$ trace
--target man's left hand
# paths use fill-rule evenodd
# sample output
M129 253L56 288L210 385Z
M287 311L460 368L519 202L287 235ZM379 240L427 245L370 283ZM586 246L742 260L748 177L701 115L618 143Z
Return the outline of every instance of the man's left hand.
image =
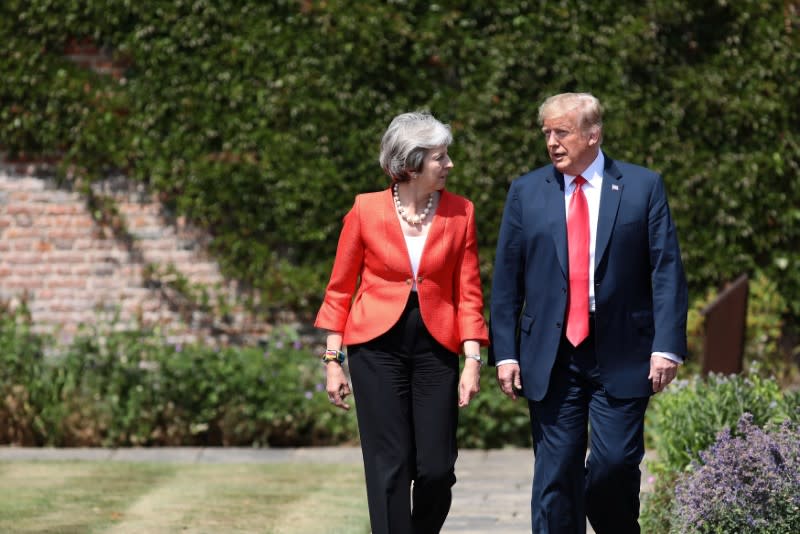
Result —
M676 376L678 367L678 363L653 353L650 363L650 372L648 377L652 383L652 388L655 393L662 391Z

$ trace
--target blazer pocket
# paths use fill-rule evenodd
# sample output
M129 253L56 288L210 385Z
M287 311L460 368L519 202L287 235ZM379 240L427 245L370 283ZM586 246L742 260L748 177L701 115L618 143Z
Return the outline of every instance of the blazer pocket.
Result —
M525 314L523 314L520 321L520 330L526 334L529 334L531 328L535 321L535 319Z
M631 220L620 220L616 222L615 228L616 230L625 231L637 231L640 229L646 228L646 220L638 219L633 219Z

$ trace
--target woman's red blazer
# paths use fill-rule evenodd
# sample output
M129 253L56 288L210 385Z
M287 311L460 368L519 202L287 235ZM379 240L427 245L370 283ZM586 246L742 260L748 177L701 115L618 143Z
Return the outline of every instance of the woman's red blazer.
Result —
M343 333L343 344L348 345L366 342L386 333L399 319L405 307L413 282L410 260L401 226L396 214L391 188L383 191L358 195L352 208L345 217L329 284L315 322L316 327ZM455 354L464 340L476 340L483 345L488 344L488 334L483 315L483 301L480 281L474 206L469 200L443 190L424 247L416 279L422 319L427 329L438 342Z

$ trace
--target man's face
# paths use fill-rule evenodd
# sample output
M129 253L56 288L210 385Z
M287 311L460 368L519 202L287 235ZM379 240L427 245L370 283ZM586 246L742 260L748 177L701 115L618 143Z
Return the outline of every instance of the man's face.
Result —
M593 129L584 132L580 130L578 124L579 110L572 110L562 115L546 118L543 122L542 131L545 137L548 153L555 168L563 174L577 175L583 172L596 158L599 150L599 130Z

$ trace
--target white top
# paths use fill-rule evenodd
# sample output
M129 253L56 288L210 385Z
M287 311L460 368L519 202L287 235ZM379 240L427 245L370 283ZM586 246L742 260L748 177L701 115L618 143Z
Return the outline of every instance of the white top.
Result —
M427 237L427 232L426 234L417 236L409 236L404 234L405 240L407 247L413 275L413 280L412 291L417 291L417 287L416 280L418 271L425 242Z

